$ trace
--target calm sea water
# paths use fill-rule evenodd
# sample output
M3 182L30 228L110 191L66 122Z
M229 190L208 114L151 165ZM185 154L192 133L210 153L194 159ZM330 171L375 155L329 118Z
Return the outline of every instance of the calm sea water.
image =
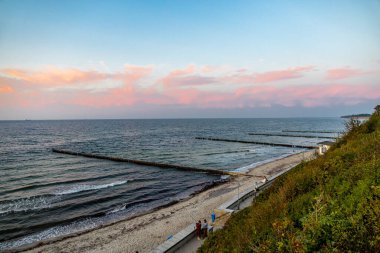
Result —
M86 120L64 121L0 121L0 250L19 247L27 244L97 227L103 224L134 216L186 198L218 181L221 177L198 173L181 171L58 154L50 152L52 148L59 148L157 162L171 163L206 168L213 168L223 170L235 170L243 167L255 165L303 150L290 148L236 143L230 143L196 140L195 137L212 137L307 145L313 145L326 139L267 136L249 136L250 132L285 133L281 130L320 130L343 131L344 121L338 118L295 118L293 119L197 119L163 120ZM335 136L337 134L323 134L310 133L306 135Z

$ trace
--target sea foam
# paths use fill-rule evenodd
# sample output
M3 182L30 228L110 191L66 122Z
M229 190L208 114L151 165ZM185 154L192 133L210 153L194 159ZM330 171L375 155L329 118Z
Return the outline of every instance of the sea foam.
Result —
M72 186L66 189L58 190L53 194L42 195L32 196L27 198L23 198L7 201L0 203L0 215L4 215L9 213L30 211L50 208L53 205L61 200L63 195L73 194L84 191L97 190L107 188L124 184L128 182L128 179L123 181L116 181L111 183L98 185L83 184L77 185Z
M76 193L84 191L97 190L101 189L115 186L124 184L128 182L128 180L124 180L126 181L118 181L106 184L98 185L90 185L86 184L76 185L64 190L57 191L55 194L56 195L63 195Z
M59 196L54 196L42 195L40 196L34 196L26 198L17 199L0 203L0 214L4 214L18 212L48 208L50 208L53 203L58 200L59 200Z

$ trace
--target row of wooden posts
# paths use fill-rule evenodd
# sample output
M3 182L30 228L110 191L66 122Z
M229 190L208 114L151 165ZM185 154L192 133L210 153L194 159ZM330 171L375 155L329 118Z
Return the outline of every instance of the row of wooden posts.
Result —
M52 151L56 153L66 154L98 159L109 160L119 162L124 162L147 166L152 166L162 168L168 168L186 171L190 171L199 172L217 175L241 176L241 175L250 176L244 173L225 171L216 169L202 168L193 167L173 164L159 163L154 162L131 159L118 157L108 156L96 154L77 152L72 151L53 148ZM296 148L315 149L315 146L297 145L290 144L276 143L263 142L251 141L239 140L218 138L196 137L195 139L201 140L205 140L227 142L232 142L263 145L278 146ZM297 136L285 135L277 134L277 136L303 137L308 137L299 135ZM250 133L250 135L271 135L269 134L260 134ZM328 138L322 136L319 138Z

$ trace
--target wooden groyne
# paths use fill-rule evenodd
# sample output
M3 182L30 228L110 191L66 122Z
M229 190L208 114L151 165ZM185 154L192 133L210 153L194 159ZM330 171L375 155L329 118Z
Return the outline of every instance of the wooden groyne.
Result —
M288 144L276 143L260 142L254 141L236 140L229 139L213 138L197 137L194 139L203 140L219 141L226 142L232 142L239 143L254 144L263 145L278 146L296 148L300 148L313 149L317 148L316 146L312 146L296 145Z
M250 135L268 136L276 136L289 137L293 137L310 138L319 138L332 139L336 139L336 137L317 136L306 135L302 135L280 134L263 133L247 133Z
M63 150L52 148L52 152L71 155L86 157L113 161L120 162L124 162L131 163L139 165L150 166L162 168L167 168L180 170L185 171L190 171L206 173L216 175L220 175L241 176L250 176L243 173L218 170L214 169L200 168L186 166L160 163L145 161L131 159L116 157L102 155L71 151L67 150Z
M282 130L282 132L300 133L326 133L341 134L341 132L333 131L321 131L323 130L319 131L303 130Z

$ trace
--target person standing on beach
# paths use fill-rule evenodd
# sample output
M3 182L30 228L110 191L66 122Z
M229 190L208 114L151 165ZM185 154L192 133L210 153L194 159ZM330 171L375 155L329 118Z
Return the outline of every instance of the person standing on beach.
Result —
M207 236L208 224L206 219L204 219L204 223L202 225L202 236L204 240Z
M213 226L212 225L208 225L208 233L212 233L213 231Z
M199 220L196 224L196 231L197 239L200 240L201 238L201 221Z

